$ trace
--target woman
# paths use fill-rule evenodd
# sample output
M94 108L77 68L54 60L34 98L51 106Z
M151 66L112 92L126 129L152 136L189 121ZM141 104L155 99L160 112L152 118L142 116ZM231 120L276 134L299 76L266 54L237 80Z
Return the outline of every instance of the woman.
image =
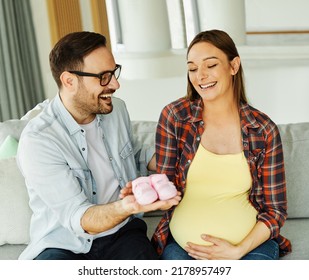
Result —
M279 233L286 219L287 209L285 177L282 146L278 128L267 115L248 105L244 89L243 72L239 55L234 42L226 32L218 30L210 30L198 34L189 45L187 53L188 81L187 96L179 99L166 106L162 111L157 128L156 141L157 172L166 174L182 193L183 198L180 204L167 212L159 223L152 240L162 259L277 259L291 250L291 243Z

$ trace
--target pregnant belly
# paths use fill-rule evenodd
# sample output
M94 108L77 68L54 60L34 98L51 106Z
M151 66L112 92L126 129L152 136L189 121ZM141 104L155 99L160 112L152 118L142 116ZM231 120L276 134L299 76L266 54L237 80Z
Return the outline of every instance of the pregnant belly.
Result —
M224 239L233 244L238 244L252 229L256 223L256 218L257 212L247 199L247 196L241 196L223 200L225 199L210 201L197 201L193 204L183 200L175 210L170 225L171 233L179 245L184 248L187 242L191 242L202 245L211 245L210 243L201 239L201 234L207 234Z

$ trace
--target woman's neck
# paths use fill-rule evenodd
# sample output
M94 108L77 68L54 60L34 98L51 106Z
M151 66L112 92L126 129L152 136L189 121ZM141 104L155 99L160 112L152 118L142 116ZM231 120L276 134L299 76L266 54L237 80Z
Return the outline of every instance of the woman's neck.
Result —
M239 118L239 112L238 105L233 101L228 102L225 100L222 102L210 102L204 103L203 117L204 121L214 121L219 122L232 119Z

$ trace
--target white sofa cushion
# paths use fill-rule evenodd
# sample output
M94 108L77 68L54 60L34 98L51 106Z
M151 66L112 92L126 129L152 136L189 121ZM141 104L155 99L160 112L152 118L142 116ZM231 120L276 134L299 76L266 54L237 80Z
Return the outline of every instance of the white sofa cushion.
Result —
M156 130L157 122L151 121L132 121L132 127L134 138L135 136L137 140L147 145L155 146L155 134Z
M1 207L0 216L0 245L7 244L25 244L29 242L29 232L30 220L32 212L30 209L28 204L29 200L27 190L25 184L24 179L17 166L15 156L10 158L0 160L0 203Z

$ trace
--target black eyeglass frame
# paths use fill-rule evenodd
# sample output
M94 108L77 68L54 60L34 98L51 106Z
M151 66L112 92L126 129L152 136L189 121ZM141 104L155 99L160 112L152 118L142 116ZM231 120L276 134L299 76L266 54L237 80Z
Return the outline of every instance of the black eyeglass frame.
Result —
M75 74L79 76L95 77L99 79L100 79L100 84L101 86L105 86L109 84L113 76L117 79L119 78L121 71L121 67L123 67L119 64L116 64L116 66L114 70L110 70L106 71L103 72L98 74L86 72L78 71L71 70L73 71L67 71L70 73ZM102 83L103 79L102 79L105 74L109 74L108 78L106 83ZM120 71L116 77L115 73L118 69Z

